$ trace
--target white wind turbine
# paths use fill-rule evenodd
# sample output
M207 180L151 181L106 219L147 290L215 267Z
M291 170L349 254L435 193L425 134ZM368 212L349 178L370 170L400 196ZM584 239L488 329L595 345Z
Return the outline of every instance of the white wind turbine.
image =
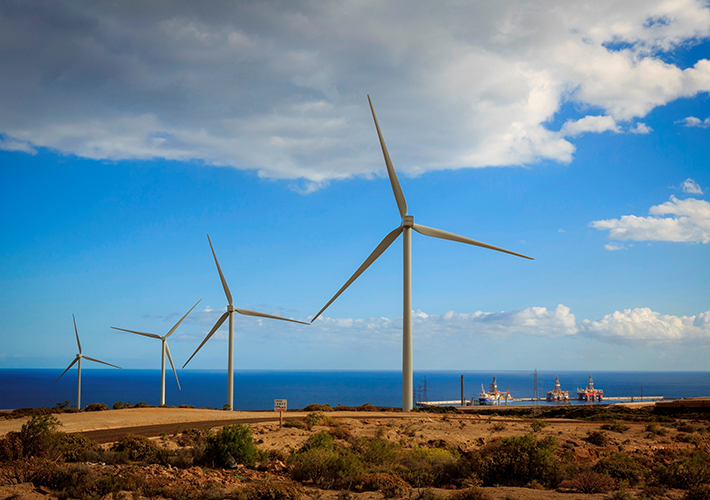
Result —
M228 303L227 310L217 321L205 338L192 355L183 366L183 369L202 347L221 326L228 317L229 321L228 360L228 405L230 410L234 410L233 399L233 367L234 323L233 317L235 312L245 315L287 321L307 325L308 323L244 309L238 309L233 306L233 300L215 253L208 234L208 239L220 278Z
M121 367L83 355L75 319L74 315L72 314L78 348L79 352L71 363L65 370L53 383L54 384L76 363L78 363L77 395L77 409L81 409L81 360L84 359L121 369Z
M192 311L199 303L201 298L170 330L167 334L162 337L156 334L136 331L115 327L111 327L111 328L122 331L158 339L162 341L161 360L161 405L165 405L165 360L166 354L173 370L179 390L181 390L180 384L178 378L167 342L167 338L175 332L178 327L182 322Z
M530 257L448 232L414 223L413 216L408 214L406 202L391 161L379 126L372 103L368 94L368 99L374 121L377 131L390 181L402 221L401 225L389 233L343 286L314 317L311 322L315 321L330 305L334 301L390 246L399 235L403 233L403 369L403 400L402 407L403 411L410 411L413 406L413 381L412 336L411 278L411 229L426 236L459 242L490 249L529 259L535 260Z

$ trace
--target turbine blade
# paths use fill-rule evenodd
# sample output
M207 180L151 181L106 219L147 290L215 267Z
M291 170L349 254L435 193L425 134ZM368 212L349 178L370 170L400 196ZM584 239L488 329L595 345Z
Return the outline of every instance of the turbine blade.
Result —
M317 319L356 279L383 253L402 232L403 228L400 226L388 234L380 243L376 248L351 277L330 300L314 317L311 321L311 323Z
M159 335L151 333L140 332L116 327L110 327L113 329L136 334L152 338L162 339Z
M111 364L94 358L89 357L84 355L83 358L91 361L103 364L120 369L122 369L122 368L116 365Z
M53 383L54 384L77 362L79 358L77 356L72 362Z
M211 242L209 235L207 235L208 239L213 255L220 277L229 305L232 305L233 302L231 293L230 292L218 261Z
M74 325L77 343L78 344L79 354L83 353L82 352L82 350L78 334L78 330L77 328L74 314L72 314Z
M165 341L166 351L167 355L173 371L176 379L179 390L181 390L180 384L178 378L173 361L168 344Z
M185 318L190 314L199 303L202 300L200 299L175 325L165 336L164 338L168 338L171 334L175 333L174 332Z
M235 311L239 313L239 314L265 318L274 319L292 322L301 324L305 325L309 325L311 323L307 323L300 321L291 319L259 312L243 309L239 309L235 308Z
M371 100L368 94L368 100L377 131L387 169L388 174L396 201L402 219L407 213L407 205L395 171L393 166L383 137L381 132Z
M434 228L417 224L413 224L413 229L421 234L437 238L459 242L498 251L531 260L535 260L534 258L498 247L481 242L472 239Z
M230 312L225 312L218 320L211 330L205 338L192 355L182 367L183 369L197 353L201 348L217 330L224 322L227 318Z

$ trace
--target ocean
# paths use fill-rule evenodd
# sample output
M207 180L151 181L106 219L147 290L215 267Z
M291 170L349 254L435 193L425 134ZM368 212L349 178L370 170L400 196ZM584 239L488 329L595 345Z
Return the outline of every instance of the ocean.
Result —
M401 407L401 372L390 371L235 371L234 386L235 410L273 410L275 399L287 399L289 408L302 408L311 403L352 406L370 403L379 406ZM667 398L710 396L710 372L602 372L592 372L595 387L604 390L605 397L663 396ZM500 391L509 391L515 398L531 398L534 391L532 370L526 371L418 371L414 375L415 400L460 400L460 376L464 375L466 398L477 397L483 383L487 390L494 374ZM52 407L69 399L71 407L76 404L76 369L72 369L53 385L54 380L62 373L61 369L0 369L0 409L12 409L24 407ZM91 403L103 403L111 407L117 401L158 405L160 400L160 370L145 370L83 369L82 374L82 406ZM227 400L227 371L209 371L191 370L178 373L183 390L178 390L173 374L166 371L166 402L169 406L186 405L221 409ZM538 371L540 398L553 388L556 374L560 378L561 388L574 397L577 387L586 387L590 373L578 371Z

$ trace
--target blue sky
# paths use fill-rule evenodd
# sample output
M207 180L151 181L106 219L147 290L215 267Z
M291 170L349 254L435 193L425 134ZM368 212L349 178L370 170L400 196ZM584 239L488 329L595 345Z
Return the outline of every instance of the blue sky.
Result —
M3 2L0 7L0 212L0 367L65 367L75 354L71 317L74 312L86 354L129 368L158 368L160 348L158 342L109 329L113 326L164 334L199 299L203 300L169 341L177 365L184 363L227 306L206 238L209 233L237 306L309 322L399 220L366 98L370 94L414 221L533 256L533 262L479 248L413 235L414 369L706 370L710 346L710 139L710 8L706 2L542 2L536 7L512 1L487 6L419 3L318 2L173 3ZM400 239L310 327L238 317L236 369L399 369L401 365L402 248ZM226 326L195 357L187 369L226 368Z

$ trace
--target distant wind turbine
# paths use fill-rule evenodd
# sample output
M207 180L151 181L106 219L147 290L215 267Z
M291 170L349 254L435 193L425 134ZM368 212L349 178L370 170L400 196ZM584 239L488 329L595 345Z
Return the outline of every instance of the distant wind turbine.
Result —
M205 338L192 355L183 366L183 369L202 347L221 326L228 317L229 321L228 360L228 405L230 410L234 410L233 399L233 356L234 334L234 322L233 320L234 312L245 315L287 321L307 325L308 323L244 309L238 309L233 306L233 300L215 253L210 239L208 234L208 240L228 303L227 310L217 321Z
M113 329L158 339L162 341L161 360L161 405L165 405L165 361L166 353L175 376L178 387L181 390L180 384L178 378L167 342L167 338L174 333L183 320L191 313L201 300L201 298L170 330L167 334L162 337L156 334L136 331L115 327L111 327Z
M69 366L65 370L53 383L54 385L74 364L78 363L77 395L77 409L81 409L81 360L84 359L121 369L121 367L83 355L75 319L74 314L72 314L78 348L79 352Z
M414 223L413 215L408 215L407 204L388 153L369 95L368 100L378 135L392 189L402 220L401 225L389 233L351 277L320 311L315 315L311 322L315 321L372 263L397 239L400 234L404 234L403 247L403 393L402 409L407 412L413 408L413 380L411 283L411 229L423 235L448 240L455 241L502 252L532 260L535 260L530 257L448 232Z

